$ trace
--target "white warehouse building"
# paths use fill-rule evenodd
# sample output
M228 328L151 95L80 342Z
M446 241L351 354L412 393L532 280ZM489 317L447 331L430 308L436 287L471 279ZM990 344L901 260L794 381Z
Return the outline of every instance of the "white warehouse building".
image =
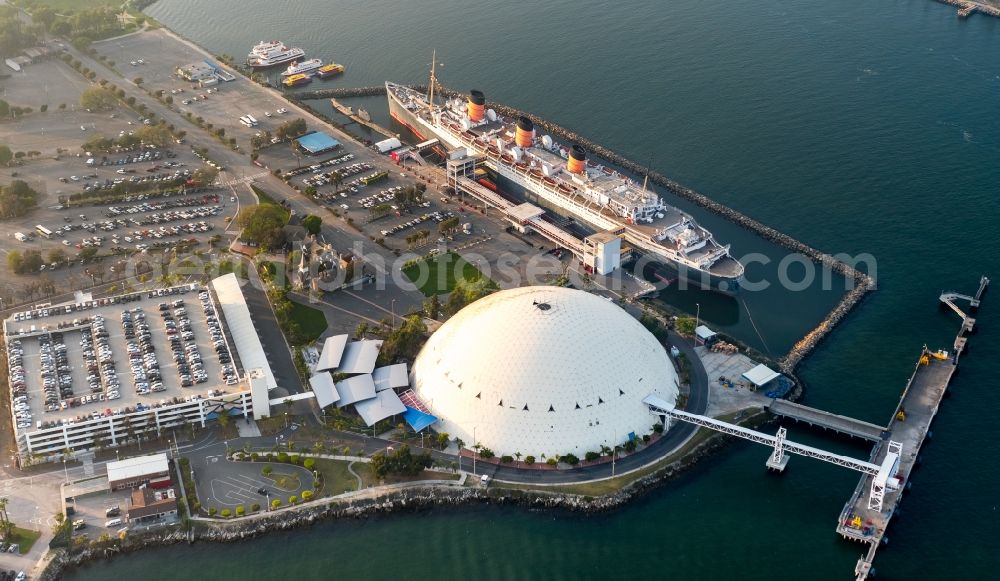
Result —
M473 303L446 322L427 342L412 367L412 384L419 399L439 419L436 429L463 440L467 449L479 444L499 455L563 455L571 453L579 457L651 433L657 420L642 400L651 393L675 403L679 384L675 369L661 343L634 318L613 303L591 293L558 287L536 286L499 291Z

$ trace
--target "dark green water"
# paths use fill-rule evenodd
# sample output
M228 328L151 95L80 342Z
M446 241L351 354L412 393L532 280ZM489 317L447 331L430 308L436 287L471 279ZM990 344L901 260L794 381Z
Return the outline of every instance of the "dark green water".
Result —
M386 79L423 83L431 49L437 48L446 85L481 89L489 96L576 129L637 160L653 156L656 169L827 252L870 253L877 258L879 288L799 370L809 386L806 403L882 423L888 419L921 345L948 347L958 319L936 309L936 295L945 286L971 290L981 272L1000 276L996 230L1000 224L1000 20L955 18L954 9L927 0L817 1L736 0L726 3L638 0L626 3L557 0L548 2L368 1L159 0L148 13L213 51L242 55L255 40L279 38L349 66L337 85L375 85ZM589 516L488 507L388 516L361 522L331 523L234 545L165 548L90 567L73 579L278 578L559 578L848 579L862 547L838 540L832 528L857 479L842 469L796 457L781 479L764 475L765 449L739 443L680 479L612 514ZM882 579L992 579L1000 562L994 547L1000 521L996 506L998 411L994 365L1000 360L1000 303L991 295L979 317L981 329L943 408L890 542L876 562ZM768 320L765 339L784 346L811 313L822 312L823 295L803 294L753 317ZM793 438L861 457L861 446L830 441L792 425ZM737 252L754 242L733 229L698 216Z

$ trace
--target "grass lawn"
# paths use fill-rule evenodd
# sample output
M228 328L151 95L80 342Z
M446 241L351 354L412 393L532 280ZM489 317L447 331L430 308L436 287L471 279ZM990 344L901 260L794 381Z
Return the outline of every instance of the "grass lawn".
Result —
M441 472L429 470L424 470L415 476L393 475L388 475L384 480L384 484L391 484L424 480L459 480L460 476L459 474L448 472ZM372 472L368 464L361 465L355 464L354 469L361 476L365 486L377 486L382 484Z
M70 11L75 12L79 12L90 9L105 7L119 8L123 4L123 0L42 0L37 4L46 5L52 8L58 13L64 14Z
M289 319L297 324L299 328L305 344L315 341L327 328L327 322L323 311L294 301L290 301L292 306L291 313Z
M249 186L257 196L260 204L269 204L279 206L281 205L278 202L268 194L258 187L254 185Z
M294 474L289 474L277 472L273 472L266 477L274 482L274 486L284 491L293 492L299 490L301 484L298 476Z
M243 261L235 259L228 259L220 262L219 265L219 276L231 273L235 273L238 279L245 280L248 278L247 267Z
M41 537L41 531L34 531L15 526L11 536L7 541L10 543L17 543L19 546L19 553L23 555L29 552L35 542Z
M358 490L358 480L347 470L350 462L335 460L316 458L313 469L321 473L324 485L322 492L332 495ZM363 474L370 472L366 463L354 463L353 470L364 478Z
M459 280L472 281L480 279L484 276L478 269L454 252L448 252L427 260L420 261L403 269L404 273L410 281L417 285L425 296L429 296L451 292Z

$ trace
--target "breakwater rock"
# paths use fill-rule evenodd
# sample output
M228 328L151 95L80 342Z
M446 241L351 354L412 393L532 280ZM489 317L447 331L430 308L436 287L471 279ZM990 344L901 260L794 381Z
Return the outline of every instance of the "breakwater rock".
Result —
M853 286L841 299L837 306L812 330L799 340L779 362L782 372L791 374L804 357L810 353L862 299L867 293L875 289L874 279L833 256L819 250L716 201L657 172L651 171L604 146L557 124L512 107L498 103L489 103L491 107L504 117L513 118L524 116L530 119L537 128L568 144L579 144L605 160L637 176L647 174L650 181L679 197L714 213L792 252L800 254L852 282ZM351 97L383 95L386 91L384 86L332 89L323 89L295 94L298 99ZM443 87L441 94L448 97L460 97L464 95ZM425 87L415 87L423 92Z

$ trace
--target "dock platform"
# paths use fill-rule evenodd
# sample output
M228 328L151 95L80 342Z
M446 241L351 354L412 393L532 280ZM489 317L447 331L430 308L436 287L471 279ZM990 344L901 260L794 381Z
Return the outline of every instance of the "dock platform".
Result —
M871 453L870 462L881 465L891 453L899 453L898 465L893 478L877 482L881 475L864 474L840 515L836 530L843 538L868 543L868 551L857 563L855 570L856 581L862 581L874 573L873 560L880 545L887 543L886 530L901 501L903 492L910 486L910 477L913 469L919 461L921 447L932 434L930 428L957 368L967 340L965 334L974 331L967 315L955 307L952 301L958 298L966 299L977 309L990 281L984 276L974 297L962 296L956 298L955 293L943 293L941 300L956 311L962 319L952 352L933 351L924 346L898 405L887 427L885 437L876 443ZM881 502L873 503L876 488L882 488Z
M369 128L387 137L398 137L399 135L376 123L369 118L366 119L355 112L352 107L343 104L334 98L330 98L331 106L340 113L349 118L354 122Z
M841 433L871 441L882 441L888 434L887 428L864 421L820 410L785 400L774 399L765 407L770 413Z

